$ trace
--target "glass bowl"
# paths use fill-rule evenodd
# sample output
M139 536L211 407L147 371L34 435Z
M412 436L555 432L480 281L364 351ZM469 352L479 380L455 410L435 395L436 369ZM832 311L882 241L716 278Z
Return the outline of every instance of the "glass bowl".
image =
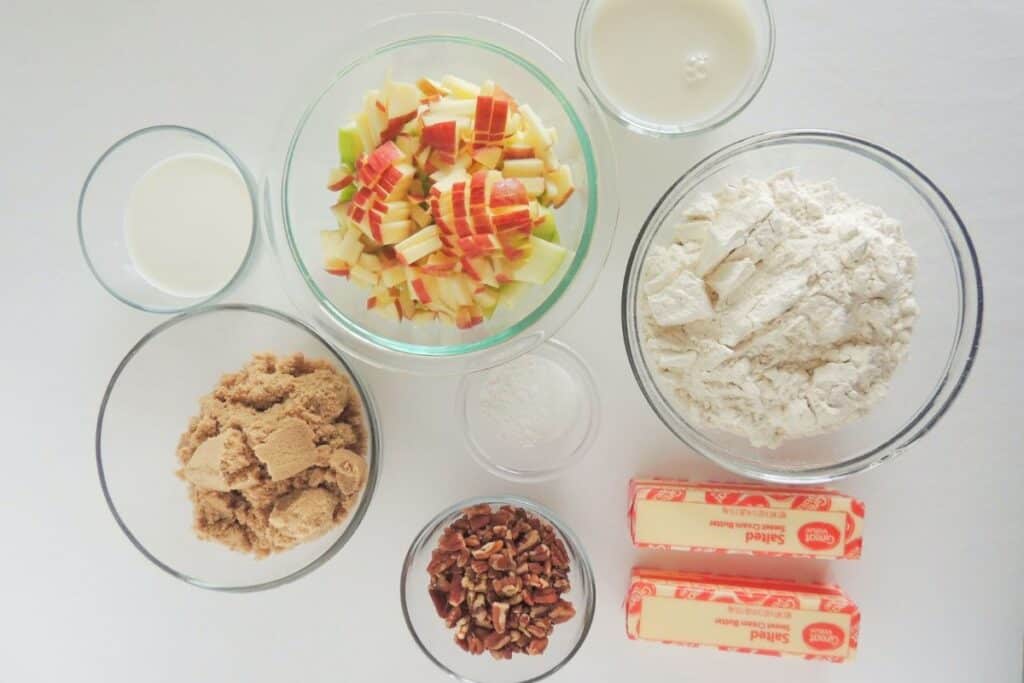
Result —
M441 512L428 523L417 536L406 554L401 573L401 600L404 618L413 638L424 654L444 672L465 683L526 683L543 679L564 667L578 651L586 638L594 615L596 592L591 566L579 540L568 527L543 506L523 498L498 496L474 498L459 503ZM576 607L576 615L570 620L555 627L546 651L538 656L515 655L509 660L497 661L487 654L471 655L459 648L454 641L454 632L438 617L428 591L429 579L427 566L445 528L459 517L464 509L481 504L487 504L495 508L505 505L520 507L551 525L566 547L569 557L571 590L563 596Z
M627 268L622 299L623 330L630 364L643 394L662 421L687 446L724 467L745 476L779 483L812 483L833 480L867 469L904 451L934 427L956 398L971 369L979 344L983 305L981 276L973 244L956 210L934 183L906 160L875 144L841 133L809 130L766 133L735 142L703 160L678 179L654 207L634 245ZM886 396L863 418L829 434L784 442L778 449L754 448L744 438L695 426L674 408L662 388L642 347L636 300L642 268L651 244L669 244L681 210L702 193L718 190L727 182L744 176L763 178L792 167L801 179L835 180L843 192L880 208L902 223L904 237L919 257L914 295L921 310L910 343L908 356L895 373Z
M740 0L750 16L756 40L754 59L755 65L743 86L729 103L722 108L701 119L668 123L650 120L629 111L618 105L603 89L594 71L591 58L592 36L596 11L605 0L583 0L577 16L574 39L577 67L583 80L593 93L604 110L627 128L642 134L661 137L680 137L704 132L725 124L745 109L759 93L767 78L773 62L775 47L775 25L767 0ZM641 3L637 2L637 11L642 11Z
M128 305L147 312L167 314L181 312L209 303L222 295L238 280L251 256L257 232L256 190L250 175L240 160L218 141L199 131L177 125L158 125L136 131L115 142L95 163L85 180L79 199L77 217L79 242L85 261L98 282L115 298ZM191 297L174 295L154 286L137 270L130 253L125 234L124 213L130 195L138 180L154 166L170 157L183 154L200 154L216 158L238 172L245 183L252 205L252 225L247 247L233 276L217 291L210 295Z
M581 306L601 271L610 247L618 213L613 157L603 115L572 69L551 50L521 31L491 19L456 13L441 12L399 16L360 30L346 39L343 53L325 56L295 109L286 115L261 192L266 229L289 297L315 327L360 358L379 367L425 374L457 374L494 366L515 357L550 337ZM500 308L488 321L466 331L439 323L418 325L390 320L366 308L367 290L323 270L319 231L336 225L329 208L333 197L323 189L327 171L337 164L337 129L359 110L365 91L380 87L388 73L396 80L414 81L423 76L439 77L450 73L475 82L491 79L531 107L559 133L556 148L560 160L571 167L577 191L556 213L562 244L575 252L545 285L531 287L514 308Z
M380 429L371 396L344 358L310 328L285 314L252 305L221 305L198 309L169 319L144 336L127 354L112 375L101 404L96 431L96 456L102 490L115 520L138 550L161 569L182 580L202 588L239 592L272 588L290 582L317 568L339 551L356 531L372 498L381 465ZM267 351L281 355L301 352L311 358L328 359L358 390L369 434L366 450L368 473L366 487L346 520L323 536L262 559L230 550L217 542L200 540L192 530L192 507L186 483L176 476L178 439L198 410L200 397L211 392L222 374L242 368L254 353Z
M505 365L464 376L460 383L456 403L460 410L461 426L468 450L480 466L494 475L514 482L529 483L550 480L562 475L581 461L597 437L600 421L600 400L596 383L586 362L567 345L553 339ZM565 420L564 429L550 439L541 441L508 432L517 426L496 421L486 408L488 383L502 381L495 374L515 373L520 371L516 364L531 362L531 359L552 364L548 373L561 373L564 386L569 389L576 412ZM516 391L504 399L515 401L538 401L537 397ZM541 392L553 392L554 383L536 387ZM536 405L552 407L542 401Z

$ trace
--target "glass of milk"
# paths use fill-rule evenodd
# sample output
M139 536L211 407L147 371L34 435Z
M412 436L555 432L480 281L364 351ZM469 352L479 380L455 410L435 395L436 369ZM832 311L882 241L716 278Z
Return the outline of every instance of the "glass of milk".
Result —
M89 268L108 292L124 303L147 312L175 313L199 306L219 297L238 279L251 255L256 233L257 213L253 180L238 158L216 140L198 131L179 126L163 125L135 131L113 144L94 165L83 186L78 209L78 225L81 247Z
M640 133L658 136L677 136L693 134L721 125L742 111L758 93L769 72L774 52L774 23L766 0L583 0L575 30L575 51L580 74L604 109L625 126Z

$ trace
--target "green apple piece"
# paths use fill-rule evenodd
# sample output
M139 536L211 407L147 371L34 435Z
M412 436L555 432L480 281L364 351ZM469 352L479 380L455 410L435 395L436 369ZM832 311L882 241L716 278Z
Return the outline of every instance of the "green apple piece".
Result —
M560 244L560 238L553 212L549 209L543 207L542 212L544 221L533 228L533 235L540 239L556 244Z
M340 190L338 198L338 203L349 201L355 194L357 190L356 191L355 183L353 183Z
M359 131L354 123L338 129L338 146L341 162L348 165L350 168L354 168L355 162L363 152L363 143Z
M499 307L510 309L514 308L530 286L523 282L509 282L502 284L499 288L499 295L497 305Z
M513 274L513 279L520 282L527 282L537 284L544 284L557 272L568 252L565 248L531 235L530 240L531 248L530 253L526 260Z

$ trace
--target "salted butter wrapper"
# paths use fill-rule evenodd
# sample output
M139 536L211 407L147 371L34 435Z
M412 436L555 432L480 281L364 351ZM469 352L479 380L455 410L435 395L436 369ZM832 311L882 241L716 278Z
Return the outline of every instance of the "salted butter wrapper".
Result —
M835 586L804 584L782 581L634 568L626 602L628 638L694 647L712 647L725 651L777 656L790 656L841 663L850 660L856 652L859 636L860 614L856 605Z
M834 559L855 559L861 556L865 508L861 501L826 489L786 488L746 484L706 483L651 479L634 479L630 484L629 524L634 545L641 548L748 554L765 556Z

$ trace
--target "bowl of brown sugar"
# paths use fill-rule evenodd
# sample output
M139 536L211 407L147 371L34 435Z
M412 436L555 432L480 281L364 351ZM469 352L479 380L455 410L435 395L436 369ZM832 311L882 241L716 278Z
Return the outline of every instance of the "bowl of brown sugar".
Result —
M308 573L338 552L355 533L372 497L379 469L379 431L371 397L343 356L303 323L271 309L245 305L224 305L195 310L166 321L144 336L129 352L113 374L102 401L96 432L96 454L102 489L115 520L136 548L161 569L194 585L215 590L250 591L279 586Z

